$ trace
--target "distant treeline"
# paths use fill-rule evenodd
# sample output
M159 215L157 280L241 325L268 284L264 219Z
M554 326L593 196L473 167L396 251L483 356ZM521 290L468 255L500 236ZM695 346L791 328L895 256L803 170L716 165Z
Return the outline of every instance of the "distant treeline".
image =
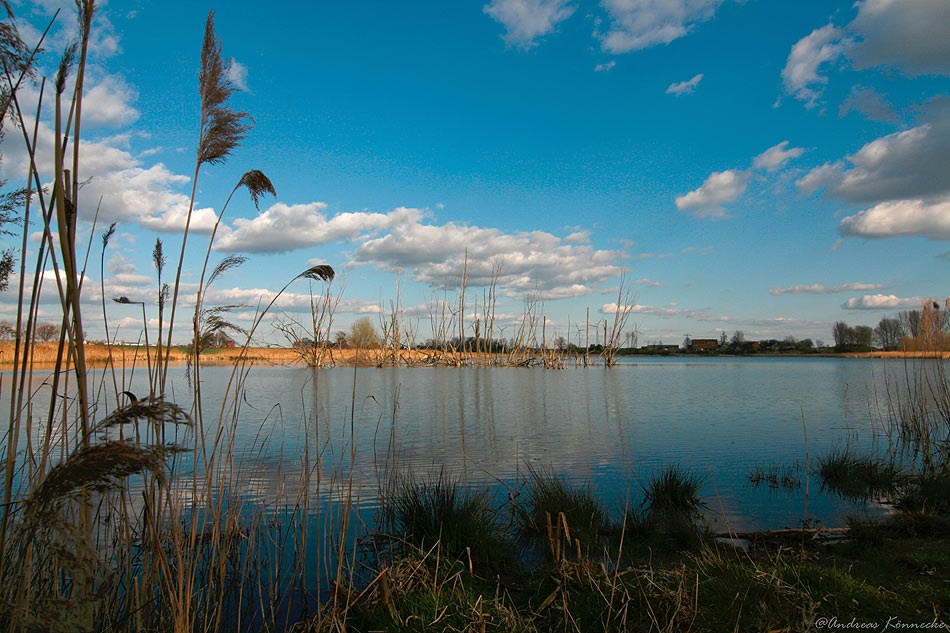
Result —
M950 298L943 307L935 301L927 301L921 308L899 312L896 316L882 318L876 327L864 326L852 326L842 321L836 322L832 329L836 352L855 352L870 351L875 348L887 351L944 351L950 349Z

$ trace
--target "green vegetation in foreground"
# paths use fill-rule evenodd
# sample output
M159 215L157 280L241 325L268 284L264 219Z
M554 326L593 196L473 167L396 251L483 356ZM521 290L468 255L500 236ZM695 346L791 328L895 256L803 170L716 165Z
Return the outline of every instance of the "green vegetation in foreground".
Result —
M599 554L585 555L563 548L559 557L538 558L534 567L515 562L486 574L463 558L453 557L436 545L426 549L412 549L380 565L381 570L369 587L347 593L353 597L344 613L328 610L312 621L298 623L296 631L336 630L343 617L349 631L770 631L809 631L831 621L874 623L880 631L888 621L920 625L950 621L950 521L930 522L925 529L908 514L885 522L852 520L852 538L831 543L812 534L762 534L751 537L749 553L704 536L688 548L662 534L627 531L621 537L619 525L606 529ZM561 536L552 531L549 550Z
M509 526L487 508L485 495L461 492L454 481L403 485L390 503L395 539L403 546L383 552L368 585L338 591L348 599L331 601L317 618L296 624L295 631L353 631L577 631L809 631L854 621L880 631L899 622L918 627L950 622L950 517L945 514L904 512L887 520L850 518L848 538L828 539L813 531L748 535L748 552L716 539L699 525L701 477L677 466L667 466L647 482L643 513L627 512L622 525L609 524L605 510L585 487L573 486L550 473L530 470L525 497L514 505ZM520 544L527 555L483 558L486 544L509 554ZM691 524L693 539L680 538L685 524Z

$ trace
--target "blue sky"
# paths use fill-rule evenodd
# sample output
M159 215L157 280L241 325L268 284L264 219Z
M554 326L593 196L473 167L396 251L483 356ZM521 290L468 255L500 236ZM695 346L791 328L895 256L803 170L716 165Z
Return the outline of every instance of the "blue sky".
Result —
M211 260L233 252L250 257L248 263L218 280L209 301L249 305L236 316L247 321L257 303L315 260L331 264L340 274L332 288L344 291L336 319L340 329L394 299L397 278L403 304L424 339L440 286L455 286L468 250L471 295L479 296L493 262L502 262L497 313L516 323L526 296L540 296L553 331L573 337L589 306L594 321L613 315L621 271L637 297L631 316L643 343L744 331L747 338L808 337L829 341L834 320L873 325L882 317L944 295L950 248L950 4L943 0L786 1L782 0L484 0L477 2L276 3L266 9L250 3L111 2L100 7L86 91L84 170L79 215L89 221L102 197L98 233L117 220L119 233L106 254L106 271L91 266L84 299L95 316L101 277L110 296L154 301L155 283L150 254L157 236L176 260L194 165L198 120L197 69L205 20L210 9L236 86L232 105L251 114L256 126L224 166L203 166L184 273L186 290L196 282L211 227L229 191L247 169L261 169L278 191L257 210L241 192L224 214ZM49 76L70 33L71 3L49 1L14 5L19 27L29 38L61 7L42 69ZM3 147L3 174L14 183L25 174L20 136L8 132ZM135 340L141 328L134 308L114 305L108 314L121 339ZM308 303L308 287L297 282L278 305L293 317ZM10 291L0 305L0 319L14 313ZM101 325L87 317L89 337L101 336ZM267 326L263 339L279 340Z

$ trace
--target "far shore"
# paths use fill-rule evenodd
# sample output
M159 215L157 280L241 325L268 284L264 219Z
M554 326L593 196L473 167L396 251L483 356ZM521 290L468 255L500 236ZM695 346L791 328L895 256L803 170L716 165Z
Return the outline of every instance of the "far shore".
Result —
M245 350L234 348L210 348L201 352L201 365L230 364L242 358L249 362L277 365L307 365L300 352L291 348L271 347L250 347ZM131 346L87 344L85 348L87 362L92 366L103 366L113 363L118 366L144 365L157 354L157 347ZM372 366L393 364L393 352L379 349L356 350L334 347L323 351L322 366ZM791 353L787 354L754 354L749 357L819 357L895 359L926 358L950 359L950 351L874 351L861 353L845 353L819 352L812 354ZM457 355L449 354L447 363L446 356L434 349L397 350L398 364L411 366L448 365L485 358L488 354L467 352ZM57 343L36 343L33 352L33 367L51 367L56 363ZM0 368L7 369L13 368L14 343L0 343ZM726 354L651 354L641 353L617 356L622 358L657 356L700 358L714 356L734 356ZM190 350L183 346L173 346L168 359L173 363L187 363ZM575 359L582 359L583 355L563 354L561 358L565 366L575 364ZM589 356L593 362L599 357L592 352ZM535 355L540 361L541 353ZM499 353L498 358L507 358Z

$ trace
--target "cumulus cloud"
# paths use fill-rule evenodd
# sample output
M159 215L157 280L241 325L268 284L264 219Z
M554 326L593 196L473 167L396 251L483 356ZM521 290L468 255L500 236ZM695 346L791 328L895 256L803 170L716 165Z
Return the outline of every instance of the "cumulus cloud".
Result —
M87 181L80 191L78 212L81 219L90 221L99 207L99 222L130 221L156 231L181 231L184 227L190 199L179 189L190 181L189 177L173 173L161 163L146 167L128 151L122 147L127 141L127 136L119 135L111 138L93 141L80 141L81 162L80 181ZM29 158L15 134L7 134L1 147L5 160L2 167L6 173L24 173L29 165ZM52 165L54 139L52 130L44 123L40 123L37 137L37 160L39 165ZM209 208L196 208L193 213L191 227L196 232L209 233L216 220L215 212Z
M690 308L664 307L648 305L636 304L631 306L621 306L621 311L626 311L632 314L638 314L656 316L662 318L670 318L679 317L690 318L707 321L718 320L726 317L710 317L701 310ZM602 304L599 310L601 314L612 315L617 313L618 304L614 302Z
M943 240L950 239L950 197L932 201L917 199L884 202L842 219L838 227L839 234L845 237L858 237L870 239L917 235L933 240Z
M352 240L365 233L388 229L401 224L417 222L423 214L420 210L401 207L387 213L340 213L329 218L322 212L328 207L324 202L290 205L278 202L261 214L251 219L239 218L234 221L233 226L215 245L216 250L239 252L284 252L340 240Z
M686 81L671 84L666 90L666 94L673 94L677 96L685 94L692 94L704 75L701 73Z
M815 30L793 46L781 75L786 91L812 108L818 103L824 84L828 83L828 76L821 73L821 67L844 55L849 58L854 69L861 70L873 67L890 67L910 76L926 74L950 75L950 40L946 36L946 26L950 21L950 4L943 0L860 0L854 4L859 10L854 20L842 29L830 24ZM865 91L853 95L842 107L844 112L855 109L876 120L894 121L895 117L891 108L874 93Z
M828 82L828 77L819 73L822 65L837 58L848 46L843 31L832 24L816 29L793 45L785 66L781 74L786 91L805 103L806 108L813 108L817 103L821 95L821 87Z
M136 266L131 260L116 252L107 262L107 269L109 273L115 275L121 274L136 273Z
M696 217L715 218L727 217L722 205L734 201L746 191L750 177L749 172L742 170L728 170L712 173L699 188L675 199L675 203L679 211L688 211Z
M856 40L849 52L857 69L879 66L893 67L908 75L936 74L950 75L950 40L947 36L947 26L950 22L950 4L944 0L866 0L857 3L858 13L847 29L856 35Z
M651 280L647 278L641 278L634 281L633 283L637 285L641 285L649 287L657 288L662 287L661 283Z
M885 287L881 284L864 283L858 282L853 282L829 287L819 283L807 285L796 285L785 288L779 287L774 287L768 290L771 295L797 294L831 294L835 293L859 291L879 290Z
M893 123L898 121L897 114L891 104L886 101L883 95L879 93L872 87L854 86L846 100L839 107L839 118L846 116L849 112L854 111L859 113L869 120L888 122Z
M130 87L120 78L114 75L109 75L84 90L83 103L83 124L114 126L122 126L134 122L140 114L131 104L137 97L136 91Z
M135 286L139 287L144 286L150 286L154 287L155 279L146 275L142 275L134 273L120 273L110 279L111 283L127 286Z
M611 60L607 62L595 65L595 72L606 72L612 70L616 65L616 60Z
M527 48L536 45L538 39L552 32L559 23L571 16L575 9L568 0L492 0L482 8L486 14L505 26L506 30L505 40L510 45L515 45Z
M497 283L510 295L537 292L549 298L587 294L598 284L609 278L619 275L622 252L606 250L597 250L588 244L573 244L544 231L505 233L497 229L448 223L436 225L414 221L395 225L386 235L366 239L353 251L352 262L356 264L373 264L384 270L398 269L411 270L415 280L437 286L445 284L456 285L467 258L468 285L479 286L489 284L496 264L502 267Z
M950 191L950 180L945 175L950 172L950 118L884 136L867 144L847 159L853 166L849 169L842 170L838 178L829 183L827 195L857 203L862 203L930 196Z
M844 164L840 161L835 161L812 169L799 179L794 182L802 194L810 194L819 189L826 188L840 179L844 171Z
M711 18L724 0L602 0L601 4L606 9L610 22L606 33L600 35L603 50L613 53L624 53L645 48L659 44L667 44L684 35L696 24Z
M592 286L581 284L572 284L573 285L552 288L542 291L541 296L544 300L553 300L580 297L601 292L601 290ZM514 291L507 291L506 296L521 296L525 293Z
M591 230L582 230L573 232L564 238L564 242L574 244L586 243L590 241Z
M911 308L919 308L926 299L922 297L915 297L903 298L892 295L875 294L873 295L865 295L859 298L852 298L842 304L842 308L846 310L889 310Z
M242 91L248 91L248 86L247 82L248 74L247 66L237 61L232 57L229 61L227 72L227 77L234 87Z
M753 168L758 169L763 169L769 171L775 171L782 168L791 160L799 157L804 153L805 149L793 147L788 149L789 141L784 141L771 147L761 154L755 157L753 164Z

